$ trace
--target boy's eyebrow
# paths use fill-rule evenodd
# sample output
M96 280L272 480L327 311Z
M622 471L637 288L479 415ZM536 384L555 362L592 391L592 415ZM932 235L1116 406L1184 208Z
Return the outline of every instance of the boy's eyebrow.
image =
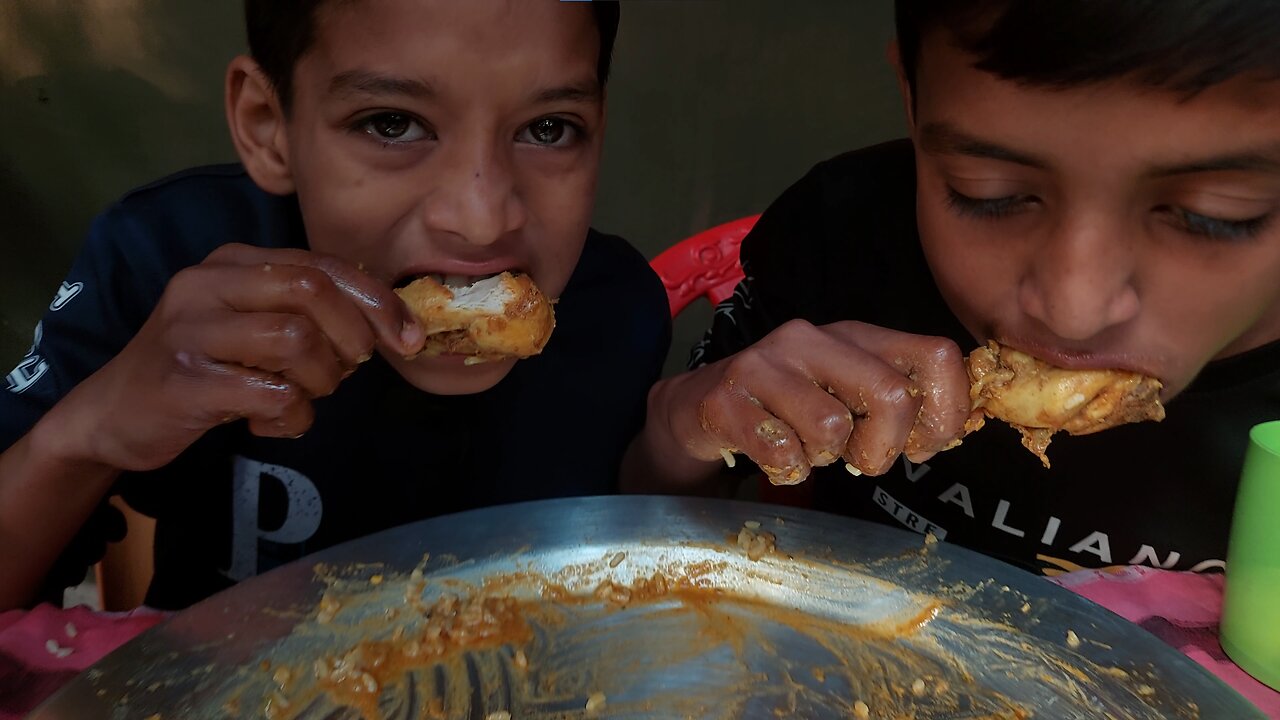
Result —
M364 70L353 70L343 72L335 76L329 84L329 94L348 95L356 94L371 95L401 95L419 98L433 97L436 93L429 83L411 78L382 74Z
M1225 154L1157 168L1153 172L1154 177L1162 177L1213 172L1248 171L1280 174L1280 143L1269 147L1256 150Z
M382 74L365 70L350 70L334 76L329 85L329 94L346 95L358 94L365 95L402 95L417 98L430 98L435 96L435 90L429 82L398 76ZM593 80L544 89L536 93L533 98L535 103L547 103L567 101L595 101L601 97L601 87Z
M1039 169L1048 169L1049 163L1030 154L1002 146L996 143L965 133L947 122L931 122L923 125L920 134L922 148L929 152L943 154L957 154L980 158L1004 161Z
M588 82L574 83L562 86L549 88L537 92L533 99L535 103L595 101L601 98L601 90L598 82L593 81Z

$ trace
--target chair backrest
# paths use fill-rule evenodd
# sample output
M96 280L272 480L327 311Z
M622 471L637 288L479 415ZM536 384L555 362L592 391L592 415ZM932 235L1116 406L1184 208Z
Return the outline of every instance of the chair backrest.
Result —
M715 305L732 296L734 288L744 277L739 261L739 245L758 220L759 214L728 222L700 232L677 243L661 253L650 262L651 266L660 277L666 289L673 318L698 298L706 297L711 304Z

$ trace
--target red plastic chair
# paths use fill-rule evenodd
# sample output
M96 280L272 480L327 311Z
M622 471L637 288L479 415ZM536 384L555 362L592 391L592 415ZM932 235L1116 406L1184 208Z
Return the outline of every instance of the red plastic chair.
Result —
M677 315L698 298L704 297L714 306L732 296L734 288L744 277L739 261L739 248L742 241L758 220L759 214L728 222L700 232L673 245L653 259L650 264L661 279L666 289L672 317Z
M760 215L753 215L728 222L700 232L668 248L651 261L651 266L660 277L666 289L673 318L699 298L704 297L714 306L732 296L734 289L744 276L739 260L739 249L742 241L754 226ZM807 482L796 486L774 486L761 474L756 485L756 499L762 502L799 507L813 507L812 484Z

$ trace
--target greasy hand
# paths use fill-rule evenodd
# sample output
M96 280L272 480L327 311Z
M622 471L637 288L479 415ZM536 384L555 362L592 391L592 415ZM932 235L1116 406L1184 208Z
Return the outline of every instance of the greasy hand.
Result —
M970 409L969 383L960 349L948 339L907 334L856 322L843 322L820 327L794 320L734 356L689 373L664 389L666 418L674 438L694 459L716 460L723 450L746 454L778 485L804 481L812 467L829 465L841 458L863 473L874 476L886 472L903 452L914 462L922 462L960 438Z
M389 286L339 260L304 251L229 245L217 249L201 264L182 271L172 279L151 316L125 350L66 397L76 410L61 415L75 419L66 437L75 437L83 458L124 470L148 470L167 464L209 429L244 417L252 433L268 437L297 437L313 422L312 400L327 395L378 347L405 356L419 351L423 342L423 331Z

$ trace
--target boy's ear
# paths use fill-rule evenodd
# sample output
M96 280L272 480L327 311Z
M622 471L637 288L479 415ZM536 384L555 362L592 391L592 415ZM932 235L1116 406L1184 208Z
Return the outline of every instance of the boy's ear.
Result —
M911 85L907 77L902 61L900 47L896 38L890 41L886 49L886 58L895 71L905 111L905 115L909 129L914 130L914 102Z
M237 152L250 177L264 190L273 194L286 195L296 191L290 165L284 113L277 93L256 62L248 56L239 56L229 63L225 84L225 102L228 126Z

